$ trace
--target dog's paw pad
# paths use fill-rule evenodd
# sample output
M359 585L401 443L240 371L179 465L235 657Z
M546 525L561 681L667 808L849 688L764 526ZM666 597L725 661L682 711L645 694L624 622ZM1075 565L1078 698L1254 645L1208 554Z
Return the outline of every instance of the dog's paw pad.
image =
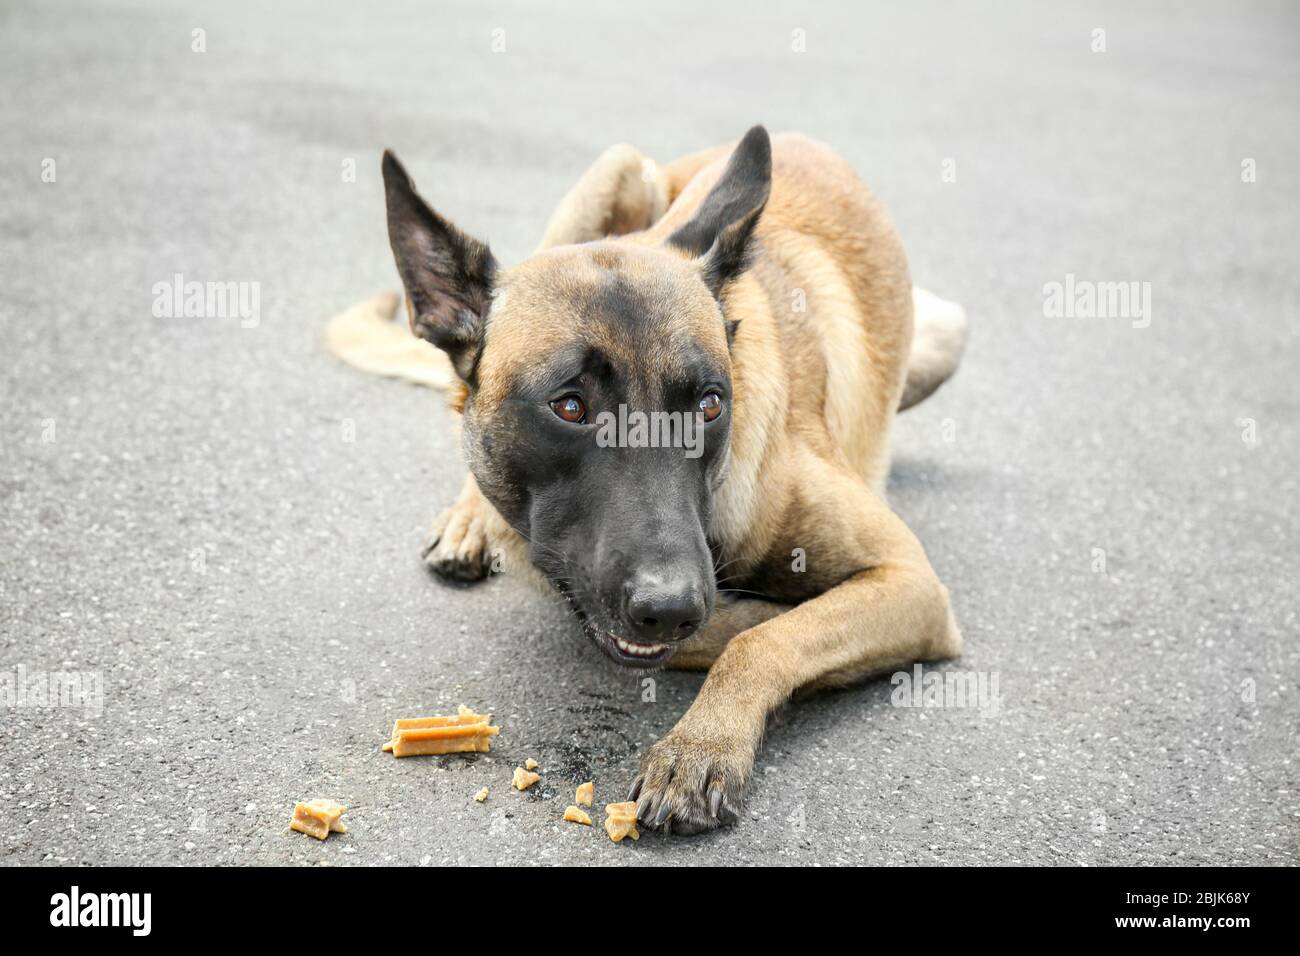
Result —
M694 737L675 731L653 745L642 761L640 773L629 796L637 802L639 821L647 827L677 834L694 834L738 821L753 758L753 747L714 737Z
M445 510L436 521L422 548L422 555L425 565L434 573L446 579L464 582L479 581L488 576L492 569L492 556L487 534L474 506L459 503Z

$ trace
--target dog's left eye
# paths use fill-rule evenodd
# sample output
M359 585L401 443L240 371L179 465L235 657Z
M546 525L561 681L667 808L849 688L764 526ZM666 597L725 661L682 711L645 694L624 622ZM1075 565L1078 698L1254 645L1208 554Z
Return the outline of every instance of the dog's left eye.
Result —
M581 423L586 417L586 407L582 400L576 395L568 395L550 402L551 409L558 417L567 422L574 423Z
M699 401L699 410L703 414L706 421L713 421L721 414L723 407L722 399L719 393L711 391L705 394Z

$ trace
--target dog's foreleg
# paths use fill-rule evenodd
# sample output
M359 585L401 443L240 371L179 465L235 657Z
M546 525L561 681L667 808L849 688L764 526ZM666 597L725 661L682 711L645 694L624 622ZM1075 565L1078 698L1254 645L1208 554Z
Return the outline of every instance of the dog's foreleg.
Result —
M492 572L493 556L489 533L490 527L487 512L491 507L483 497L473 476L468 475L456 502L441 512L435 520L422 548L422 556L429 569L443 578L465 582L478 581L488 576Z
M464 582L479 581L497 572L517 577L546 594L553 594L553 589L529 559L527 540L507 522L482 492L472 474L467 476L458 500L439 515L425 541L422 554L429 569L443 578Z
M737 635L791 609L792 605L751 598L741 598L727 601L721 600L704 626L684 643L681 648L670 660L667 666L671 669L690 670L702 670L710 668L730 641Z
M960 649L960 636L950 610L947 592L931 568L921 546L899 518L860 482L852 494L843 480L833 484L809 482L821 492L803 517L810 560L845 562L846 573L839 584L792 609L738 633L720 651L695 701L670 733L651 747L642 762L641 774L633 788L640 818L652 827L670 822L673 832L694 832L736 819L768 715L801 688L841 684L916 661L954 656ZM835 528L837 522L844 532L837 540L817 539L817 528Z

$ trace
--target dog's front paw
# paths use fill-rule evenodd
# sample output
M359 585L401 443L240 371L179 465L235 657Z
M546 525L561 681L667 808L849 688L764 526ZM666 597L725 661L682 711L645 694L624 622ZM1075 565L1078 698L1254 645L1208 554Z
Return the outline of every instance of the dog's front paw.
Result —
M642 760L640 773L628 798L637 801L638 820L647 826L678 834L690 834L737 822L752 768L756 743L750 738L732 736L717 727L702 726L684 719L673 731L653 745Z
M484 522L479 512L479 499L475 496L460 501L443 511L436 520L422 548L422 556L427 567L443 578L465 582L479 581L488 576L492 569L493 558Z

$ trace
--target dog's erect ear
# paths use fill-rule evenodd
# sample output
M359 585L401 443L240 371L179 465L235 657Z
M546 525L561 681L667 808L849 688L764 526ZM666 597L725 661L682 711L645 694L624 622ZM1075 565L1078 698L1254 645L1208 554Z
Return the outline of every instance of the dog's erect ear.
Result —
M487 245L465 234L431 209L420 196L405 169L390 151L385 151L382 163L390 243L408 299L412 332L447 352L458 375L468 382L477 360L496 273L496 263Z
M760 125L750 129L735 148L721 177L700 205L691 219L668 238L669 243L702 258L701 274L716 297L727 282L743 271L747 263L749 239L768 199L771 186L771 144L767 131Z

